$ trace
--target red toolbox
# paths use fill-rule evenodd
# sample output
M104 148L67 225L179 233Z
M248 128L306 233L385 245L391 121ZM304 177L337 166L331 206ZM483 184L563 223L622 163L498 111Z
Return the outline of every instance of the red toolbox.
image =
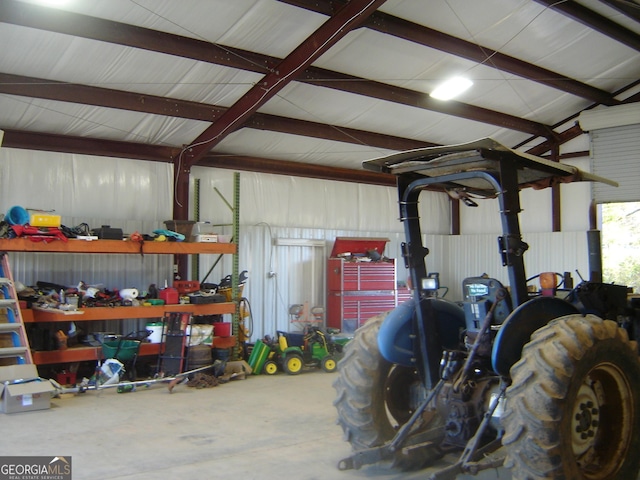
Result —
M393 309L396 304L396 267L394 259L384 258L384 252L388 238L344 237L337 237L327 264L327 327L337 328L346 333L351 333L371 317Z

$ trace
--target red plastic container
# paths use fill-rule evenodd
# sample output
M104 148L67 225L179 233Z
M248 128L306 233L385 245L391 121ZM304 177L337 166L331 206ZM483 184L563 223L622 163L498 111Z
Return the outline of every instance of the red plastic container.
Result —
M167 287L167 288L161 289L159 293L159 298L165 301L165 304L179 304L179 294L177 288Z
M214 335L216 336L223 337L227 337L231 336L231 325L233 325L229 322L215 322L214 324L213 322L214 328Z
M62 373L57 373L56 376L56 381L61 385L74 385L76 382L76 373L68 373L64 372Z

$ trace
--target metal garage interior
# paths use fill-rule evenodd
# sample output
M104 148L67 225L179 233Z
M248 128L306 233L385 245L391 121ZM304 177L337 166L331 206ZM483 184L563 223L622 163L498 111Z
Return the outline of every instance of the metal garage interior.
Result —
M600 167L592 154L592 130L630 126L636 139L640 121L640 5L636 0L484 0L387 0L112 0L101 2L71 0L52 7L41 1L0 0L0 130L4 131L0 151L0 212L15 204L57 212L65 225L120 225L126 232L154 230L170 219L230 223L231 215L224 200L234 196L234 172L240 172L239 262L251 275L243 293L250 300L254 319L253 339L291 328L290 304L324 305L326 294L324 268L335 237L387 237L387 257L400 258L403 238L393 176L362 170L361 162L396 152L429 146L459 144L489 136L507 147L592 171ZM503 281L494 239L500 228L494 199L471 210L443 193L430 192L422 205L431 271L438 271L452 298L460 297L460 282L466 275L487 273ZM529 245L528 271L589 271L586 231L597 226L593 218L593 194L589 185L571 184L523 194L522 231ZM27 284L40 279L72 285L79 280L145 289L151 276L156 283L171 275L170 259L148 260L143 270L120 258L111 264L79 258L63 261L53 255L34 262L28 254L12 254L13 276ZM465 76L474 84L456 100L441 101L428 96L438 84L453 76ZM630 187L624 201L638 201L637 151L630 159L636 171L616 181ZM211 281L230 273L231 259L225 258L212 268ZM282 478L339 478L338 473L306 473ZM201 254L197 272L208 272L216 260ZM239 469L232 472L251 478L268 478ZM110 478L152 478L121 473ZM202 471L193 471L193 478L207 478ZM400 266L397 280L407 279Z

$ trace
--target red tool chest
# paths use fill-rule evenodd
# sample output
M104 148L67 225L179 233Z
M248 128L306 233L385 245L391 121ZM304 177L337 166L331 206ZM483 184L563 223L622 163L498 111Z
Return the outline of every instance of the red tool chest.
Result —
M369 318L394 308L396 304L396 281L395 260L385 258L374 260L382 256L388 239L381 238L337 237L327 264L327 327L337 328L346 333L351 333L366 322Z

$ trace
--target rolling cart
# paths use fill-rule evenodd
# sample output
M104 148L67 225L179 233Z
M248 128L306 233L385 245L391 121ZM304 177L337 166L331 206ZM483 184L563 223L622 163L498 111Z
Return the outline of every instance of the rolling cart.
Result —
M137 376L136 367L136 362L139 352L140 346L143 340L149 336L150 332L146 330L135 332L130 333L125 336L118 339L119 340L106 341L102 343L102 351L105 359L116 359L124 365L124 370L128 380L135 381Z

